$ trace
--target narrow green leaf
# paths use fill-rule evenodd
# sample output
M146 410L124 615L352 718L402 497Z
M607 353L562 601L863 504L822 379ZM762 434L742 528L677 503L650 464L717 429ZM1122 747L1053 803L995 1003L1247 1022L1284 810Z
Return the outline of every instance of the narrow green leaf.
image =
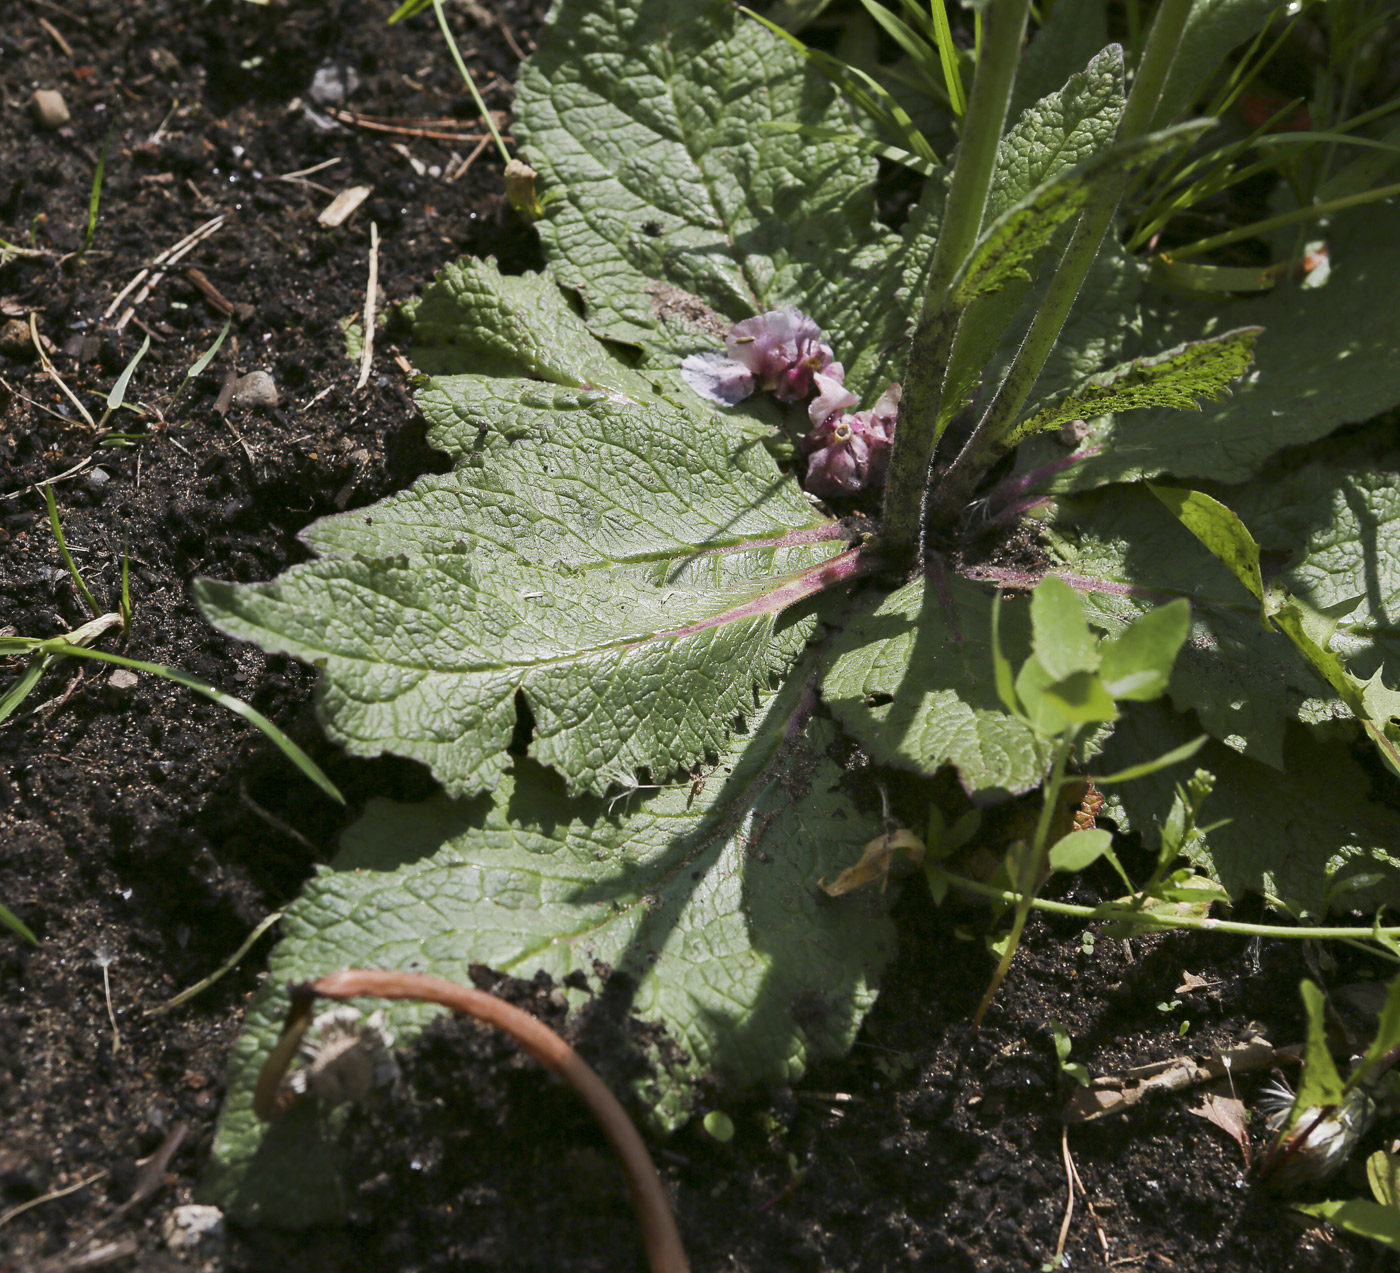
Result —
M1016 445L1034 434L1053 429L1071 421L1150 407L1169 407L1180 410L1200 411L1199 398L1216 399L1229 392L1229 384L1249 368L1258 328L1242 328L1211 339L1183 345L1153 357L1138 359L1093 377L1062 400L1043 407L1018 423L1009 436L1008 445Z
M960 118L965 114L967 101L962 83L957 48L953 41L944 0L930 0L930 7L934 26L937 49L951 108L955 116Z
M22 704L39 682L52 659L50 655L37 655L31 659L19 677L0 698L0 722L2 722Z
M954 282L951 292L952 307L961 310L980 296L994 292L1012 280L1027 277L1027 262L1048 244L1057 227L1083 208L1094 188L1126 171L1134 170L1177 148L1187 145L1215 123L1204 119L1102 150L1082 162L1061 171L1031 194L1000 214L985 231Z
M113 118L105 135L102 152L96 166L91 187L86 228L83 241L76 256L81 261L93 243L98 220L102 188L105 176L105 168L112 138L117 128L117 120Z
M231 328L232 315L226 321L212 345L199 358L186 373L174 396L178 398L190 381L199 376L209 365L216 356Z
M1220 74L1223 61L1232 50L1250 40L1272 16L1285 10L1288 0L1198 0L1193 6L1157 105L1154 121L1158 127L1164 126L1190 108L1211 80Z
M1072 832L1059 839L1049 850L1049 865L1054 870L1064 872L1075 872L1084 870L1110 850L1113 838L1109 831L1098 827L1085 830Z
M1095 775L1093 781L1098 788L1129 782L1144 777L1182 762L1194 756L1207 742L1210 736L1204 734L1173 748L1157 758L1102 776Z
M5 906L0 905L0 925L7 927L33 946L37 946L40 944L37 938L29 928Z
M139 349L119 375L108 395L106 402L106 410L108 414L120 408L125 400L126 391L140 362L150 348L151 338L146 334Z
M100 616L103 612L84 580L67 547L51 484L44 484L42 488L57 549L75 585L94 617Z
M129 658L72 644L60 637L34 645L46 653L97 660L158 676L194 690L246 720L266 736L301 772L338 803L345 804L344 798L327 776L299 746L265 716L247 703L180 669Z

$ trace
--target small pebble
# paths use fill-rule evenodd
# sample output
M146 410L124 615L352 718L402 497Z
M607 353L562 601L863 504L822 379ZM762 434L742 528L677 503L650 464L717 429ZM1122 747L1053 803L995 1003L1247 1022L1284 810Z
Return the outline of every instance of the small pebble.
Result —
M267 371L257 370L240 377L233 386L232 400L235 405L256 409L277 407L279 400L277 388L273 378Z
M59 129L70 121L71 116L63 95L59 91L50 89L37 89L30 98L30 109L35 122L40 128L51 131Z
M111 673L107 680L108 687L114 692L125 695L135 689L139 682L139 677L132 669L118 668Z
M111 475L104 469L99 467L91 470L85 475L85 483L93 493L100 494L105 492L111 480Z
M315 105L324 109L341 108L349 95L353 94L360 80L352 67L330 63L326 63L316 68L307 95Z
M194 1204L185 1204L177 1207L165 1217L162 1228L166 1244L172 1252L184 1259L220 1260L225 1253L227 1237L224 1215L218 1207Z
M33 347L27 322L19 318L13 318L6 321L0 329L0 351L12 356L33 356Z

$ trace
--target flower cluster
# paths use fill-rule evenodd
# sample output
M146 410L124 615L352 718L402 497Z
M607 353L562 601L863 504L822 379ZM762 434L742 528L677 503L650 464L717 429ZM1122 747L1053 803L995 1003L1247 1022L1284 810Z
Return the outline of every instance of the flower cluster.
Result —
M801 442L808 459L805 488L821 497L851 495L884 481L900 395L900 385L892 385L869 411L848 413L858 400L844 385L844 370L813 319L790 307L738 322L726 334L726 350L687 356L681 367L685 380L701 397L731 407L760 389L771 392L780 402L795 403L817 392L808 409L812 428Z
M689 356L683 363L683 375L698 394L725 405L734 405L758 389L772 392L782 402L797 402L810 393L815 375L822 372L842 381L845 374L814 320L789 307L735 323L726 336L726 353L713 352Z
M888 462L901 392L900 384L891 385L870 410L850 414L844 408L857 404L855 396L838 384L823 384L827 377L817 376L819 394L808 409L813 428L802 440L802 447L809 457L804 486L819 497L850 495L883 482Z

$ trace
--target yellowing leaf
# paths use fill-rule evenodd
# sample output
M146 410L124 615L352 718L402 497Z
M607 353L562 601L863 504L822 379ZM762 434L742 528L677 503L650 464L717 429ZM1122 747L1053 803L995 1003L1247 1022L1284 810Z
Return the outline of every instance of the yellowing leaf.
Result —
M915 864L923 859L924 844L906 828L898 828L866 843L859 862L840 873L836 880L830 883L823 877L818 886L830 897L840 896L876 879L880 879L882 892L886 885L889 870L896 853L902 851Z

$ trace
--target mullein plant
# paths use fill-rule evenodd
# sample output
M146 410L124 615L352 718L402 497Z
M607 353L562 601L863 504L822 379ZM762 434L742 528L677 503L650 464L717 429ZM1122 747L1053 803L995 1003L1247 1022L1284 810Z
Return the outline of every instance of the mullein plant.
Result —
M1384 680L1400 583L1389 564L1400 528L1388 439L1327 437L1400 403L1393 356L1400 320L1390 300L1400 241L1372 204L1330 228L1334 267L1327 286L1208 311L1163 308L1121 242L1123 201L1149 167L1191 149L1213 121L1175 122L1204 94L1227 43L1249 42L1268 17L1203 0L1162 0L1132 65L1120 46L1031 45L1062 87L1027 95L1022 79L1027 0L988 0L952 168L936 168L899 233L876 218L875 169L842 104L791 46L725 4L661 0L559 0L518 85L513 133L540 178L545 271L508 277L486 260L455 261L405 310L429 438L451 465L374 507L324 519L302 533L311 558L268 584L197 581L198 603L221 630L318 666L320 716L330 736L355 754L399 753L429 767L442 793L419 804L372 801L287 915L270 980L304 982L351 962L420 969L461 981L474 963L545 973L573 988L609 967L625 975L632 1009L675 1039L633 1091L654 1127L673 1128L693 1112L697 1081L793 1083L812 1062L850 1048L895 944L888 888L830 889L872 843L882 861L919 850L934 888L989 891L1014 922L981 1012L987 1016L1029 911L1067 905L1039 895L1046 873L1117 861L1103 826L1067 833L1041 815L1088 772L1139 776L1107 788L1106 814L1162 849L1149 878L1089 921L1238 930L1201 903L1258 890L1293 919L1266 931L1384 942L1391 929L1320 924L1329 907L1400 903L1400 816L1371 795L1355 746L1400 773L1396 693ZM306 1105L269 1129L254 1110L257 1071L277 1043L281 1009L271 984L250 1007L210 1168L207 1194L249 1222L306 1224L339 1217L337 1114ZM978 827L978 812L1022 798L1036 827L1009 846ZM965 877L946 849L971 837L1003 866L990 880ZM1211 774L1230 802L1224 826L1195 822ZM384 1025L409 1046L426 1014L396 1003ZM1160 763L1201 746L1183 794Z

